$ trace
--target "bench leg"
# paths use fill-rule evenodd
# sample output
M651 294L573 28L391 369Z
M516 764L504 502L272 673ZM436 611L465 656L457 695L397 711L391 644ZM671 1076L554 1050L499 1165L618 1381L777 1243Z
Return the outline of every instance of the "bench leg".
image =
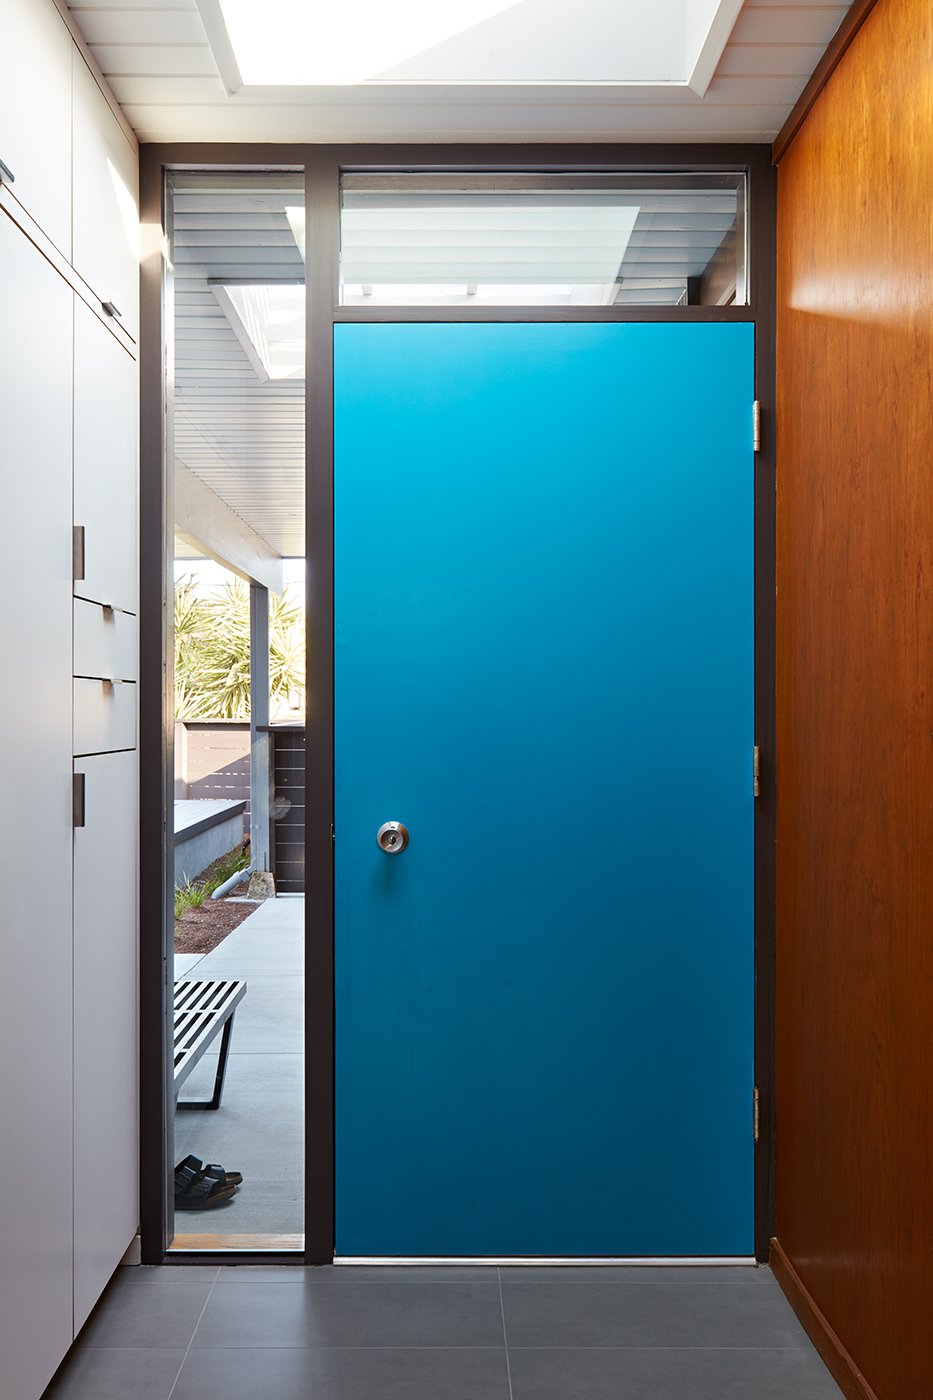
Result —
M226 1073L230 1039L235 1015L235 1009L224 1024L218 1060L215 1075L213 1094L210 1101L190 1101L176 1100L176 1110L216 1110L220 1106Z

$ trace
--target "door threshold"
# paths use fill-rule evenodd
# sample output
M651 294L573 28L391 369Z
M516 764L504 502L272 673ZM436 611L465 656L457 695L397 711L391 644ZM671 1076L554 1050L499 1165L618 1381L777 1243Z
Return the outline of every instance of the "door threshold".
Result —
M366 1266L393 1266L416 1267L422 1266L539 1267L757 1267L757 1260L752 1256L525 1256L335 1256L333 1265L345 1267Z
M252 1252L269 1251L278 1253L294 1251L303 1252L305 1248L305 1238L303 1234L265 1234L261 1233L243 1234L203 1234L175 1235L169 1253L212 1251L233 1252L247 1250Z

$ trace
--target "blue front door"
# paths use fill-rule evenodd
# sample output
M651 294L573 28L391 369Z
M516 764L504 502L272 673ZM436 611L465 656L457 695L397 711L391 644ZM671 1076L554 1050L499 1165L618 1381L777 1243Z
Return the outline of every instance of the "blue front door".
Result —
M753 328L748 324L343 324L335 327L336 887L336 1198L338 1255L750 1255L753 1251L753 460L752 456ZM385 821L403 822L411 838L401 854L385 854L375 837Z

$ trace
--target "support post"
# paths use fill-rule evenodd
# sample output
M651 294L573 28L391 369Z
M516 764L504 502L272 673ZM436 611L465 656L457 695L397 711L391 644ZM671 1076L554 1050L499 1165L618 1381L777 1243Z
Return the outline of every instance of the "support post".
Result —
M272 871L271 810L271 735L268 730L270 710L269 625L269 596L267 587L256 583L250 583L250 835L252 869L257 872Z

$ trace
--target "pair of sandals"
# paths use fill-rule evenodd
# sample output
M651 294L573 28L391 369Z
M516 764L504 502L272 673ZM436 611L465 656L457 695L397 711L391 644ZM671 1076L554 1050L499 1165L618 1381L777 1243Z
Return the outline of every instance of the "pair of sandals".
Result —
M174 1201L176 1210L195 1210L208 1209L231 1198L243 1180L241 1173L234 1171L229 1172L217 1164L205 1164L193 1155L189 1155L176 1166L174 1174L175 1192Z

